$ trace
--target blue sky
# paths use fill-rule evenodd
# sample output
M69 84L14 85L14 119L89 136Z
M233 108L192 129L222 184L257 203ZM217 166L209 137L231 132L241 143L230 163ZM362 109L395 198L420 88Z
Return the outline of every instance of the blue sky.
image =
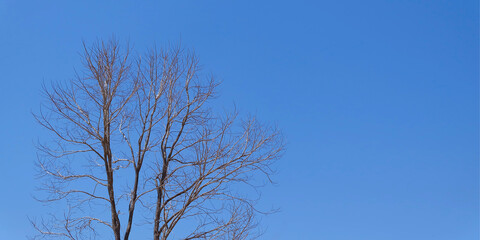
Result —
M263 218L262 225L268 230L262 239L388 240L473 240L479 237L479 1L222 1L112 1L24 1L0 0L0 66L1 74L0 97L1 110L0 127L0 239L22 239L32 231L26 216L37 216L46 211L31 198L36 181L33 175L36 156L33 143L38 139L48 140L30 114L39 108L41 83L72 78L75 67L80 67L81 41L90 42L115 35L122 40L128 39L139 50L157 44L181 41L187 48L195 48L205 69L223 81L220 98L228 108L234 102L241 112L256 114L261 120L275 123L283 130L288 142L288 150L277 166L276 185L264 189L262 205L282 208L278 214Z

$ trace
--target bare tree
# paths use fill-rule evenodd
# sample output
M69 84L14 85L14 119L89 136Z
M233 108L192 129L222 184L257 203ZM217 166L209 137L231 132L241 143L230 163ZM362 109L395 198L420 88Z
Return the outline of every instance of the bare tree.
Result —
M39 233L38 238L92 239L101 233L102 226L112 231L115 240L128 239L132 230L136 209L141 208L143 221L152 231L153 239L252 239L257 228L255 198L250 191L242 191L247 185L256 190L255 177L264 176L269 180L272 173L271 164L279 158L284 148L282 138L278 130L261 124L253 117L237 121L237 113L216 114L208 102L215 97L215 90L218 85L214 78L201 75L198 60L194 54L179 47L170 47L164 50L150 49L146 54L132 59L129 47L122 48L116 40L98 42L91 47L84 46L83 62L85 68L70 81L44 88L46 103L35 117L39 123L53 134L55 140L50 144L39 144L39 155L38 166L43 180L41 189L47 192L38 200L57 204L65 208L65 212L61 218L54 215L47 220L31 221Z

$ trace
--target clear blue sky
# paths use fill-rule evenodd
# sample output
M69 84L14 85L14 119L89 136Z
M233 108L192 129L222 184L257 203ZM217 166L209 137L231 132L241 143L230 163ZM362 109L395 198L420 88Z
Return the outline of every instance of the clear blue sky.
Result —
M281 212L263 219L262 224L268 229L263 239L282 240L297 239L360 240L479 240L479 1L373 1L339 0L317 1L161 1L64 1L34 1L0 0L0 170L0 239L21 239L32 231L26 216L36 216L43 211L31 197L35 184L33 163L36 158L33 144L37 138L45 139L45 135L34 122L30 112L39 110L41 81L61 80L73 77L73 67L78 67L82 40L89 42L114 34L121 39L129 39L139 51L148 46L181 40L185 46L195 48L206 71L210 71L223 81L221 99L229 107L234 101L240 111L257 114L260 119L277 123L288 139L288 151L278 165L277 185L264 190L263 205L281 207Z

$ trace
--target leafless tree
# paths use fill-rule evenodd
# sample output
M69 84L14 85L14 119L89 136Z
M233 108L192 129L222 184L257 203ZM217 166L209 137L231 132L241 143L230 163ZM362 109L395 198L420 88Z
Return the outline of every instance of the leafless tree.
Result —
M153 239L252 239L257 228L255 200L250 191L242 191L247 185L256 190L256 177L263 176L269 180L272 173L271 164L279 158L284 148L282 137L277 129L261 124L253 116L239 121L237 112L220 114L213 111L210 102L214 97L218 84L213 77L207 77L201 74L197 57L193 53L178 47L169 47L163 50L151 49L145 54L133 58L129 47L122 47L115 39L107 41L99 41L90 47L84 46L83 62L84 70L76 74L72 80L44 88L46 102L35 116L40 125L53 134L55 141L38 145L38 166L43 180L40 189L47 193L37 197L41 201L58 204L66 210L61 217L53 214L51 218L31 220L38 233L37 238L94 239L103 227L112 231L115 240L128 239L134 225L135 210L142 212L142 222L152 230Z

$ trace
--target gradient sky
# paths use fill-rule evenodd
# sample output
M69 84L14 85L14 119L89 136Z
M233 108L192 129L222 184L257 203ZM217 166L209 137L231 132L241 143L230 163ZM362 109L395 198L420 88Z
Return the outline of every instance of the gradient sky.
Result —
M36 156L33 143L38 139L49 140L30 115L39 109L41 83L71 78L75 67L80 68L81 40L89 42L115 34L121 40L130 40L140 52L146 47L181 40L184 46L195 49L205 69L222 80L221 99L228 108L234 101L240 112L256 114L261 120L276 123L284 132L288 142L288 150L277 166L276 185L264 189L262 205L282 208L278 214L263 218L262 225L268 230L262 239L283 240L299 239L354 240L479 240L479 1L395 1L354 0L302 1L183 1L116 1L110 0L80 1L34 1L0 0L0 170L0 239L22 239L32 231L26 216L36 217L44 211L32 198L36 181L33 175Z

